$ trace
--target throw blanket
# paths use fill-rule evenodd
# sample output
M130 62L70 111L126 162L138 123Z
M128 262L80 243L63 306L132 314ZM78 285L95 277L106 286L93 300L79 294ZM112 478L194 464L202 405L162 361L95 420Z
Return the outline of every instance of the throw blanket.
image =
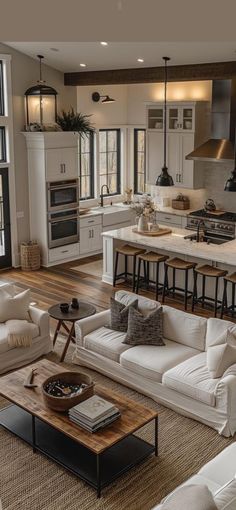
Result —
M29 323L25 320L10 320L5 323L5 325L8 331L8 335L7 338L9 347L13 348L16 347L30 347L32 344L32 339L33 337L32 332L31 323Z

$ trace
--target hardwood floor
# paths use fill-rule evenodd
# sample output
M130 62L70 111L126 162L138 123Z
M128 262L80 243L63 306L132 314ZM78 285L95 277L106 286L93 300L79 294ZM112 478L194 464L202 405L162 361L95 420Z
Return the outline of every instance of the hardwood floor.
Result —
M70 301L72 297L87 301L94 305L98 311L109 308L110 298L115 290L122 289L131 290L127 284L118 284L115 289L111 286L102 282L100 278L78 271L78 265L87 264L102 257L94 256L89 258L55 266L51 268L42 268L37 271L23 271L20 269L14 269L1 271L0 276L0 280L5 280L13 283L18 287L22 289L31 288L32 300L36 302L39 308L47 310L49 306L61 301ZM183 309L183 302L182 298L177 296L176 299L166 297L166 304L179 309ZM201 315L207 317L212 317L213 313L212 309L198 307L194 310L196 315ZM154 292L143 290L139 293L155 300ZM187 311L191 311L190 303ZM77 267L75 272L72 267ZM233 320L230 316L229 320Z

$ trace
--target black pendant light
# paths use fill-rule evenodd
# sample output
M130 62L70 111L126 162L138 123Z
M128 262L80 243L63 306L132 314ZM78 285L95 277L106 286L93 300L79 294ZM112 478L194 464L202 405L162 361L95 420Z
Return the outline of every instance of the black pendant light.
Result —
M231 172L231 176L227 180L225 184L224 190L230 192L236 192L236 128L235 130L235 135L234 154L234 168Z
M166 118L167 108L167 100L166 96L167 94L167 62L171 59L168 57L163 57L163 59L165 63L165 70L164 91L164 162L161 173L158 177L156 181L156 185L159 186L173 186L174 184L173 180L171 176L168 172L168 169L166 163L166 156L167 134Z

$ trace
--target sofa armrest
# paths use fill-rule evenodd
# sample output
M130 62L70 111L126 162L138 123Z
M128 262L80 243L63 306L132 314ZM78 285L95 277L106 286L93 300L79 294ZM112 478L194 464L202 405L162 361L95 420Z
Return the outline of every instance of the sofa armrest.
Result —
M109 323L110 315L110 310L106 310L106 311L101 312L89 317L80 320L76 322L75 326L76 340L76 344L79 346L83 346L83 340L86 335L99 328L108 324Z
M236 376L231 374L227 374L225 373L217 385L215 390L216 402L216 407L225 414L227 422L227 431L222 431L223 435L227 436L232 435L236 432Z
M38 326L40 331L40 336L44 337L50 335L49 314L46 312L37 308L30 306L29 308L29 312L32 322Z

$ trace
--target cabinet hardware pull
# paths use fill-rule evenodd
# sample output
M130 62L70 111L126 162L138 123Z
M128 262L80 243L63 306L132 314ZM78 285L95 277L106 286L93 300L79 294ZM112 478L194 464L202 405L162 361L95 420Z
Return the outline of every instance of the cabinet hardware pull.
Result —
M60 164L60 173L63 173L63 164Z
M62 253L66 253L70 250L62 250L61 254Z
M88 223L94 223L94 220L88 220Z
M92 228L92 238L94 238L94 232Z
M89 230L89 240L91 237L91 230Z
M178 172L176 175L176 182L180 182L178 180Z

